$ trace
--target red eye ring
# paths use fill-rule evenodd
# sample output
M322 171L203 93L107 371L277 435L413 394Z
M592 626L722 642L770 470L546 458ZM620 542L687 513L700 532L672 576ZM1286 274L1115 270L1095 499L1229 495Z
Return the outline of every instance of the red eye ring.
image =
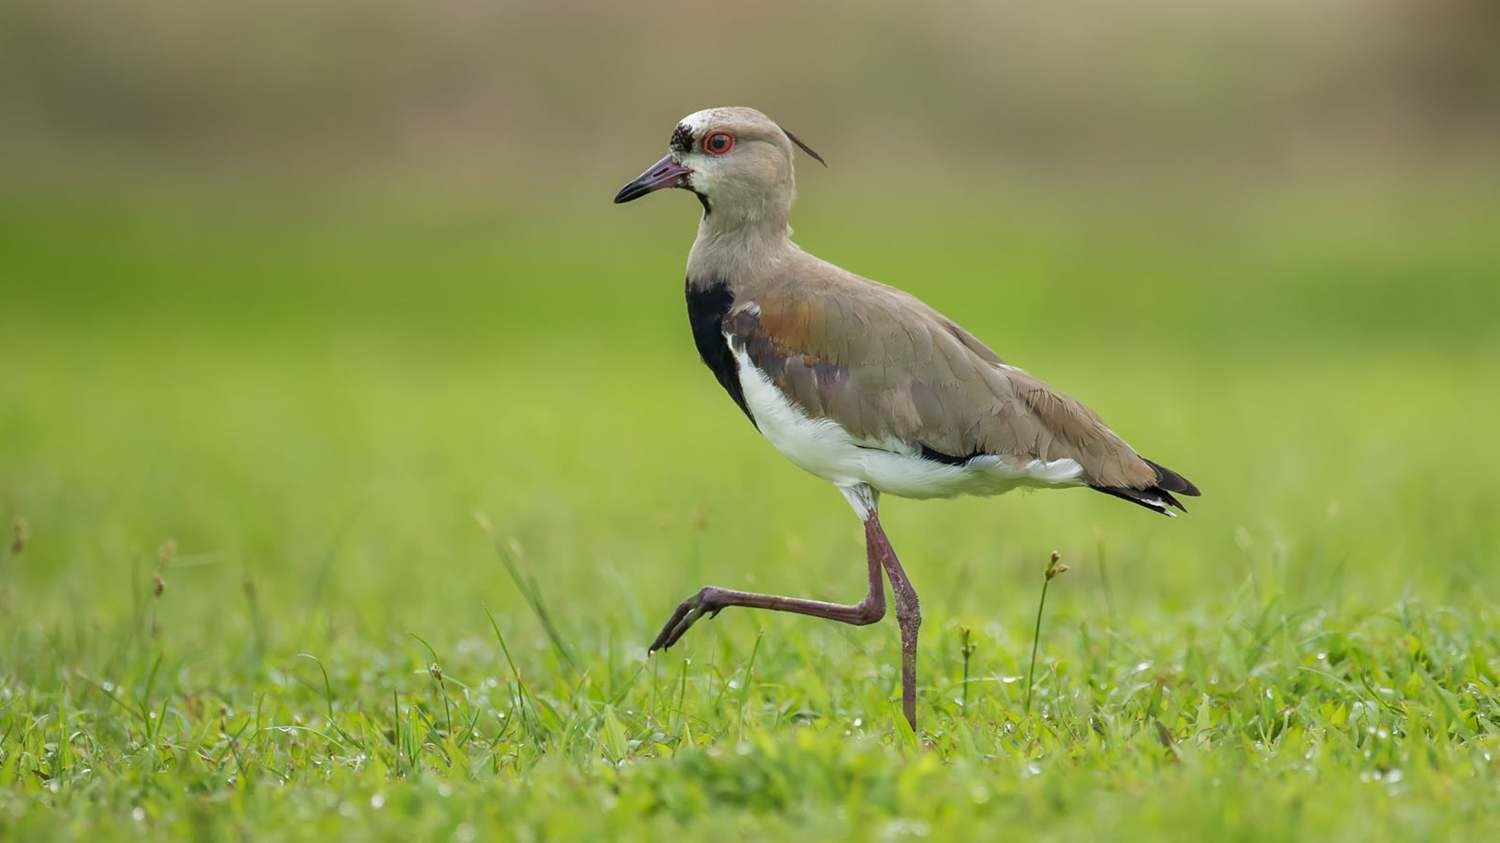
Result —
M735 147L735 138L732 133L721 131L715 131L705 135L702 142L702 148L705 153L716 156L721 156L730 152Z

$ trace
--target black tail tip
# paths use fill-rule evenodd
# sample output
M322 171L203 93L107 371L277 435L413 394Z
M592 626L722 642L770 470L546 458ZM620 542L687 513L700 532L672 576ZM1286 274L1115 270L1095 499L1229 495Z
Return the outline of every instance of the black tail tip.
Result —
M1176 493L1194 497L1200 496L1201 492L1193 483L1178 473L1146 458L1145 462L1152 467L1156 474L1156 483L1158 490L1166 492ZM1174 504L1180 508L1180 504Z
M1176 516L1171 510L1172 506L1186 514L1186 508L1172 493L1160 487L1153 487L1145 489L1135 489L1123 487L1090 486L1095 490L1130 502L1169 517Z
M1155 471L1155 485L1143 488L1092 486L1096 490L1126 500L1163 515L1173 516L1172 507L1185 513L1187 509L1174 494L1196 497L1202 493L1193 483L1174 471L1149 460L1144 460Z

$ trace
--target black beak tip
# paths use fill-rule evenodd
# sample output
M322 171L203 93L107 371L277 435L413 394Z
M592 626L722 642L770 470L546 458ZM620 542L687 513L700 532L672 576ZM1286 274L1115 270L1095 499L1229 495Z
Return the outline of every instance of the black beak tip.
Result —
M613 199L613 204L623 204L637 199L651 192L643 186L635 182L626 185L619 190Z

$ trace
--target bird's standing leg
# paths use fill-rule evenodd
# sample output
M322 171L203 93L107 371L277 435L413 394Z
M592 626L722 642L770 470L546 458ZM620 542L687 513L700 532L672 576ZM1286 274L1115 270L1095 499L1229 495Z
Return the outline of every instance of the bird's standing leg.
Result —
M872 511L866 521L866 536L877 535L883 548L880 560L890 580L895 602L896 614L901 636L902 656L902 690L903 712L912 729L916 730L916 677L918 634L921 618L918 596L878 521L878 516Z
M726 607L740 606L798 613L854 625L867 625L881 620L885 613L885 597L881 574L884 558L890 554L889 545L876 522L874 538L866 521L868 592L860 602L853 604L841 604L808 599L747 592L707 586L680 603L649 648L650 652L671 647L704 613L713 616Z

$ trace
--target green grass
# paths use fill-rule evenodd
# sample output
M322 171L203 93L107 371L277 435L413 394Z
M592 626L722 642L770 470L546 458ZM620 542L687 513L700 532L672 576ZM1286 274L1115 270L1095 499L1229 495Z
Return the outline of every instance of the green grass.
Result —
M860 526L831 488L791 467L758 438L695 360L683 321L680 273L694 210L683 196L621 210L600 204L279 212L201 202L124 203L25 196L0 204L0 518L25 522L25 547L0 552L0 838L196 836L202 839L930 838L1483 839L1500 831L1500 453L1493 440L1500 409L1500 205L1427 198L1381 203L1293 202L1220 219L937 203L910 218L894 201L812 205L797 232L809 249L924 296L1024 366L1089 402L1142 451L1196 480L1206 494L1175 522L1085 491L928 503L887 500L883 519L923 599L919 736L901 721L895 622L862 629L735 609L695 627L678 649L647 659L643 650L675 603L705 583L849 600L864 588ZM1054 548L1070 568L1050 583L1028 710L1026 681L1044 569ZM558 235L561 222L594 235L583 246Z

